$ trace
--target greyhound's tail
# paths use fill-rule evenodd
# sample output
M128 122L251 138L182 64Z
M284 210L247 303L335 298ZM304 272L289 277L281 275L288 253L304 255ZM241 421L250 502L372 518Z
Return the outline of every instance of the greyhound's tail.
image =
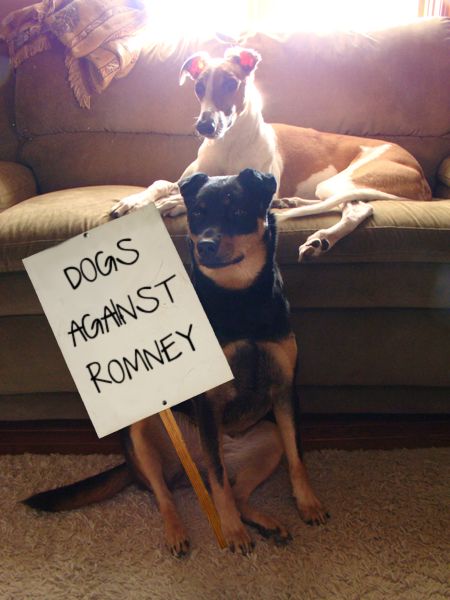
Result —
M108 470L83 480L51 490L39 493L23 500L23 503L33 508L45 511L54 512L75 509L111 498L134 481L133 475L125 462Z

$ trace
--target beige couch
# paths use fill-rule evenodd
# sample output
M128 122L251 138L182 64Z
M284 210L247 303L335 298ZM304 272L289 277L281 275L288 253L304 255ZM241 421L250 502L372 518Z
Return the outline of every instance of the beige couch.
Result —
M202 47L218 55L223 50L215 40L181 41L175 47L148 45L133 71L94 99L90 110L80 109L68 85L61 48L57 46L25 61L0 89L0 231L0 419L77 418L85 414L71 378L22 265L23 258L106 221L113 201L158 179L176 180L195 155L198 142L192 131L197 108L190 85L178 88L178 70L186 56ZM431 202L374 202L374 216L324 256L307 264L297 264L297 248L311 232L336 222L337 213L295 220L282 225L278 253L300 346L299 386L305 412L356 412L449 412L450 400L450 200L438 199ZM433 19L367 35L346 33L331 35L300 33L283 38L257 34L246 36L245 45L259 50L263 59L256 78L264 97L266 119L330 131L392 140L408 148L420 161L437 198L450 198L450 165L442 163L450 154L450 21ZM184 260L188 262L184 217L165 221ZM2 46L0 69L4 81L7 64Z

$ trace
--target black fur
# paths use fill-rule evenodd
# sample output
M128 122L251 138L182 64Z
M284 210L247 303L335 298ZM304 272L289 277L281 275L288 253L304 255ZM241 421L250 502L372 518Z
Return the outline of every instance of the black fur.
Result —
M219 484L223 486L223 470L219 453L220 428L231 432L242 430L265 418L272 418L273 398L269 391L273 385L282 391L276 401L284 404L294 420L298 448L300 444L298 405L292 380L287 380L279 365L263 345L267 342L281 342L291 334L289 306L283 292L283 283L275 258L277 235L275 216L268 209L277 184L272 176L246 169L237 176L225 177L209 177L202 173L196 174L180 183L180 189L185 201L191 238L190 246L193 269L193 284L222 347L236 342L230 363L234 376L234 395L222 404L203 395L195 399L197 419L203 444ZM232 272L236 263L232 253L231 260L227 260L226 243L249 234L256 234L255 242L264 246L265 263L246 288L232 289L217 284L213 269L228 268ZM204 256L198 249L205 239L211 246ZM261 225L264 221L265 227L261 237ZM221 251L222 242L226 249Z
M193 269L193 282L201 302L216 334L221 343L247 338L253 340L273 340L285 337L291 330L289 319L289 305L283 293L283 282L275 260L275 251L277 239L276 220L272 213L267 213L276 185L273 177L259 173L248 168L235 177L218 177L210 178L203 174L197 174L180 183L180 188L188 210L188 220L191 233L197 235L209 229L219 228L222 234L234 236L255 232L258 219L267 218L267 228L264 234L264 241L267 251L267 261L259 275L251 286L242 290L230 290L219 287L201 272L193 255L193 247L191 242L191 250ZM247 214L240 220L226 214L237 210L245 210ZM223 201L224 196L230 196L230 205L226 206Z
M132 483L133 479L127 465L123 463L106 471L83 480L51 490L36 494L24 500L23 503L35 509L52 512L66 510L70 510L112 497L127 486ZM102 490L101 496L97 496L100 489Z
M244 338L259 340L279 339L288 334L291 328L289 321L289 306L282 290L282 279L278 269L274 263L274 256L276 240L276 232L275 217L269 213L268 218L269 226L265 234L265 240L268 253L268 261L254 283L248 288L236 291L220 288L210 279L204 276L195 263L193 269L193 280L197 293L214 330L218 338L222 343Z

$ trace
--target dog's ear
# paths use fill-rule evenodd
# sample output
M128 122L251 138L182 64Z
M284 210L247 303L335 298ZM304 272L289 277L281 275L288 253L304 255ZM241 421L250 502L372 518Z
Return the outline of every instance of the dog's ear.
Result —
M190 203L195 197L200 189L205 185L209 178L205 173L197 173L184 179L179 182L179 188L182 195L185 203L188 208Z
M260 203L261 210L264 214L269 206L277 187L277 183L275 178L272 174L263 173L253 169L247 168L240 172L238 176L238 180L242 186L256 196Z
M192 78L195 81L206 67L210 59L208 52L199 52L195 54L190 56L183 64L181 68L180 73L179 84L183 85L185 81L188 76Z
M253 72L260 61L261 57L259 53L254 50L237 47L235 47L227 50L225 54L226 59L238 64L241 68L246 76Z

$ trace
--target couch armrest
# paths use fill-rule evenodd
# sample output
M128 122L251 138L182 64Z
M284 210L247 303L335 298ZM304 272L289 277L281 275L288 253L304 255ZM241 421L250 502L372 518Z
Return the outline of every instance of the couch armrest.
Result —
M436 196L440 198L450 198L450 155L447 158L443 160L439 168L437 176L438 181L436 188Z
M37 194L36 182L30 169L18 163L4 161L0 161L0 212L20 202Z

